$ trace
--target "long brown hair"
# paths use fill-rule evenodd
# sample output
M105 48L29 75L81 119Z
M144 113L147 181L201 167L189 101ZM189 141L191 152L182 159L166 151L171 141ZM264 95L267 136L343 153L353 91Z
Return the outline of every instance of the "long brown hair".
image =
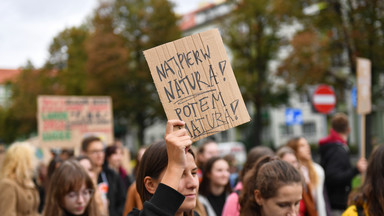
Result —
M72 191L78 191L84 183L87 189L95 190L94 184L92 180L84 168L80 165L78 161L72 159L64 161L54 172L49 182L43 215L46 216L59 215L57 216L63 215L64 209L63 210L64 203L64 199L65 195ZM84 215L91 216L99 216L97 205L95 201L94 193L93 193L86 208Z
M348 204L351 205L361 206L362 207L365 203L367 206L367 211L369 215L384 215L384 162L384 145L382 144L375 149L372 153L369 159L368 164L366 175L363 184L359 189L357 193L355 192L350 195Z
M210 177L208 177L209 175L212 171L214 165L217 161L222 160L226 162L227 162L226 160L221 157L212 157L205 163L204 168L203 177L199 187L199 194L206 196L207 196L210 194L212 194L211 187L211 181ZM231 190L230 184L228 178L228 182L226 186L225 187L225 191L229 193Z
M279 188L285 185L297 183L302 184L302 179L299 171L290 164L289 163L270 156L266 156L259 159L251 170L248 171L243 181L243 189L241 195L240 193L239 202L241 207L240 210L240 215L245 216L252 215L261 216L261 206L256 202L254 194L254 190L259 190L261 195L264 199L268 199L276 196L277 192Z
M310 182L309 183L310 186L312 191L314 191L319 181L318 178L318 176L314 167L313 162L312 160L305 160L298 155L298 151L299 143L300 139L306 139L303 137L297 137L287 141L289 142L285 145L293 149L295 152L296 157L300 164L301 164L307 168L308 169L309 177Z
M160 176L166 168L168 164L168 157L167 153L166 144L164 140L152 144L145 152L139 164L139 168L136 180L136 187L141 199L143 203L146 201L150 200L153 195L147 190L144 184L144 179L147 175L153 179L158 180ZM195 153L190 149L188 149L188 153L190 153L195 160ZM184 215L193 215L193 211L185 213L184 211Z
M254 165L261 157L266 156L273 156L274 154L274 153L271 148L264 146L258 146L252 148L247 155L246 161L243 166L243 169L240 171L239 180L242 181L245 175Z

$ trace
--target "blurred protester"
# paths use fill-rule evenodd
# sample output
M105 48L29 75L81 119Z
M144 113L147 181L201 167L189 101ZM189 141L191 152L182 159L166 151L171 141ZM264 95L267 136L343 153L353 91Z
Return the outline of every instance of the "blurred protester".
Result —
M39 213L42 213L44 207L45 199L45 193L47 186L48 182L47 175L48 169L46 165L42 162L39 162L37 169L37 175L34 179L34 182L39 193L40 202L38 210Z
M46 216L51 216L55 215L60 216L71 216L75 215L88 216L100 216L99 211L97 207L94 195L95 186L91 178L84 168L76 160L66 160L59 166L53 174L47 190L46 204L43 215Z
M125 201L125 195L126 191L123 183L120 177L117 173L106 166L107 165L103 166L105 155L104 146L100 138L92 136L85 138L82 142L82 153L90 158L94 166L96 175L98 176L97 183L98 190L101 192L102 196L106 195L108 199L108 210L110 216L119 216L123 214L124 205Z
M49 182L51 177L56 169L60 166L63 161L60 157L56 156L54 156L51 160L48 165L47 172L47 181Z
M243 181L245 175L248 171L252 169L252 168L259 159L264 156L273 156L274 152L268 147L262 146L259 146L252 148L247 155L247 158L239 175L239 180L235 187L233 192L228 196L223 209L222 216L239 216L240 214L239 194L240 194L243 187L242 181Z
M91 178L95 186L97 185L97 176L95 172L94 171L94 167L89 157L82 155L77 157L76 158L76 159L82 167L86 170L88 174ZM98 212L99 212L101 216L108 216L108 200L106 196L103 197L98 189L99 188L95 188L94 195L96 204L98 208Z
M368 163L367 171L362 185L357 191L350 194L348 203L350 206L343 214L342 216L354 216L363 215L367 216L384 215L384 155L384 145L380 145L376 148L375 148L370 157Z
M218 145L215 141L211 139L208 139L200 145L197 152L197 164L199 168L198 172L199 182L201 183L203 175L204 169L203 171L204 165L210 158L219 156Z
M299 212L298 216L304 216L317 215L317 210L316 212L315 204L311 195L308 190L308 186L304 181L303 187L302 200L300 201L300 205ZM280 159L289 163L294 166L294 167L300 171L301 164L299 164L294 150L291 148L286 146L282 146L284 147L279 148L276 154Z
M364 173L367 166L367 162L365 158L360 158L355 167L352 168L349 157L349 149L347 143L347 139L350 132L348 117L342 113L336 113L331 120L331 130L329 135L319 141L319 150L321 158L320 164L324 168L325 174L325 185L332 210L335 215L340 215L346 209L347 199L351 189L351 182L354 176L360 173Z
M73 157L74 157L74 150L72 149L63 148L62 150L61 148L60 154L57 156L59 157L64 161Z
M325 179L324 169L318 164L313 161L310 147L306 139L302 137L292 138L289 142L288 140L287 146L292 148L295 152L296 156L300 163L300 169L304 177L305 182L308 187L309 188L303 191L307 192L311 191L311 193L307 193L309 194L316 205L315 207L319 216L325 216L327 215L327 204L324 198L324 177ZM303 200L307 203L307 197L303 195ZM328 214L332 214L330 212Z
M260 159L251 170L246 173L243 182L244 187L240 197L240 203L241 209L240 215L245 216L253 215L256 216L296 216L299 212L299 204L302 197L302 188L303 188L301 175L297 169L287 162L281 160L273 159L269 155Z
M39 215L38 210L40 200L38 191L33 181L34 173L35 172L38 160L35 156L35 152L33 147L28 143L25 142L21 143L15 143L10 146L6 152L3 163L0 169L0 215L5 216L10 216L14 215L21 216L30 216Z
M230 175L229 180L231 188L231 189L235 187L237 183L238 179L238 168L237 164L238 164L236 159L234 155L232 154L228 154L224 156L223 159L227 161L229 165L229 169Z
M122 164L123 152L121 148L116 145L110 145L112 146L108 146L105 150L105 160L104 165L113 170L120 175L120 177L123 182L125 187L125 191L127 191L132 182L127 172L123 167Z
M229 165L227 161L220 157L212 157L205 163L202 183L201 181L199 192L199 200L205 207L209 216L218 216L222 215L223 208L227 197L231 191L231 188L229 182Z
M132 183L127 192L126 201L124 207L124 211L123 215L126 215L135 208L139 210L141 210L143 207L142 200L141 202L140 196L137 191L136 182L136 181Z
M295 167L295 168L299 169L299 163L295 154L295 152L292 148L285 146L283 146L276 151L276 156L280 158L280 159L289 163Z
M167 124L165 138L166 142L160 142L152 144L145 152L139 166L139 170L137 178L137 189L144 204L141 211L135 208L129 215L163 215L190 216L194 215L193 209L195 208L198 189L197 167L196 165L193 151L189 148L192 142L185 128L173 132L173 126L183 126L184 122L177 120L170 120Z
M121 163L121 167L126 171L128 176L131 176L132 174L132 168L130 163L131 159L131 155L130 150L126 147L124 145L120 138L115 138L115 140L113 144L114 145L121 149L122 155Z
M124 211L123 215L126 215L135 208L138 208L136 209L141 210L143 207L142 202L140 198L140 196L137 191L136 185L136 181L134 181L129 187L127 192L126 201L124 207ZM132 176L136 179L137 174L139 165L142 157L144 153L147 148L146 146L143 146L139 148L139 149L136 156L136 162Z

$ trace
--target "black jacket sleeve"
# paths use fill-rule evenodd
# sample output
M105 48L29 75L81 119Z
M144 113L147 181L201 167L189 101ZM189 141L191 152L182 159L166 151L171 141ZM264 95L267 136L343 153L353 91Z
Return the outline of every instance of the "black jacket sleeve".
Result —
M334 145L334 147L328 151L327 157L326 162L327 160L326 167L324 167L326 179L328 182L332 182L335 186L339 185L341 186L348 185L352 182L351 181L356 174L358 174L358 170L354 167L351 166L348 152L340 145Z
M142 211L139 211L136 209L132 210L127 216L174 216L177 211L183 202L185 197L177 191L170 187L164 184L160 183L156 190L156 191L152 198L148 201L144 202Z

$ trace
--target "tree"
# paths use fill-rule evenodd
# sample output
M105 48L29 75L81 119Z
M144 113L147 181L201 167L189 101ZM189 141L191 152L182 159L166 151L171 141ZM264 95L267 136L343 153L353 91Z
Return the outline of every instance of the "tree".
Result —
M384 105L383 95L384 89L384 84L379 81L383 78L384 64L382 60L384 56L383 50L384 48L384 2L376 0L358 0L360 1L348 0L344 1L338 0L329 0L325 1L316 1L311 5L318 9L315 13L308 15L303 23L304 29L312 31L316 35L313 39L313 44L317 44L321 43L324 44L307 57L311 59L315 56L319 56L319 53L323 53L322 57L317 59L317 65L324 65L323 69L326 73L321 73L317 78L317 83L325 82L334 86L338 95L338 107L342 112L345 103L343 95L346 89L351 89L355 82L356 72L356 57L364 57L370 59L372 63L372 95L373 113L383 109ZM306 71L299 67L298 62L286 60L281 71L285 74L291 76L290 81L296 83L304 89L299 77ZM371 126L370 114L367 116L366 123L368 134L366 143L370 143L370 136L377 129ZM293 51L288 59L297 59L303 47L297 46L293 46ZM299 32L296 38L303 33ZM306 64L304 60L300 64ZM378 130L376 133L381 134Z
M127 100L124 112L122 111L121 117L127 115L132 122L138 127L138 139L140 145L144 144L144 130L158 119L164 119L165 115L146 62L143 55L143 51L170 41L180 38L181 33L177 25L177 18L172 9L173 5L168 0L145 0L141 1L129 0L116 0L114 7L114 32L120 35L124 38L125 46L129 52L129 60L127 63L128 71L126 79L126 85L123 91L125 94L124 100Z
M274 0L260 0L258 1L245 0L241 1L237 1L236 9L227 20L223 30L223 38L231 50L233 57L232 64L245 101L253 105L255 109L253 124L256 127L252 129L251 135L252 145L261 145L261 135L263 128L262 111L267 107L285 103L288 97L288 92L285 86L276 84L275 80L269 67L270 62L276 58L280 48L287 39L279 31L284 25L293 21L293 16L300 6L297 2Z
M86 68L87 58L88 58L85 46L85 42L89 36L89 31L86 25L83 25L79 27L73 27L65 29L56 36L50 46L49 49L50 56L44 68L47 70L56 71L56 75L59 82L57 88L60 89L61 94L76 95L80 95L84 94L86 83Z
M93 31L86 43L88 56L87 67L87 84L86 93L93 95L108 95L112 97L115 126L126 128L129 115L128 108L130 105L130 99L132 92L129 88L129 72L128 68L129 58L129 50L125 44L125 42L121 35L115 33L115 30L113 26L114 21L112 12L113 6L111 3L102 3L96 11L92 21Z
M27 138L32 134L37 134L37 120L36 116L37 110L37 99L38 95L49 94L54 94L54 89L55 77L51 75L50 71L42 69L35 69L29 61L13 84L12 82L12 87L11 104L8 111L6 109L4 120L5 131L7 132L6 139L7 141L11 142L18 138Z

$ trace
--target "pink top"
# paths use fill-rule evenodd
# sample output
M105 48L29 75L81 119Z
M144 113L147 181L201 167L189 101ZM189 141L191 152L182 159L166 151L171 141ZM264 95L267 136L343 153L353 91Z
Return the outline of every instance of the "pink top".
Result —
M241 182L238 182L234 189L234 193L233 191L227 198L223 209L222 216L239 216L240 214L239 196L238 195L236 192L237 191L241 191L243 187Z

